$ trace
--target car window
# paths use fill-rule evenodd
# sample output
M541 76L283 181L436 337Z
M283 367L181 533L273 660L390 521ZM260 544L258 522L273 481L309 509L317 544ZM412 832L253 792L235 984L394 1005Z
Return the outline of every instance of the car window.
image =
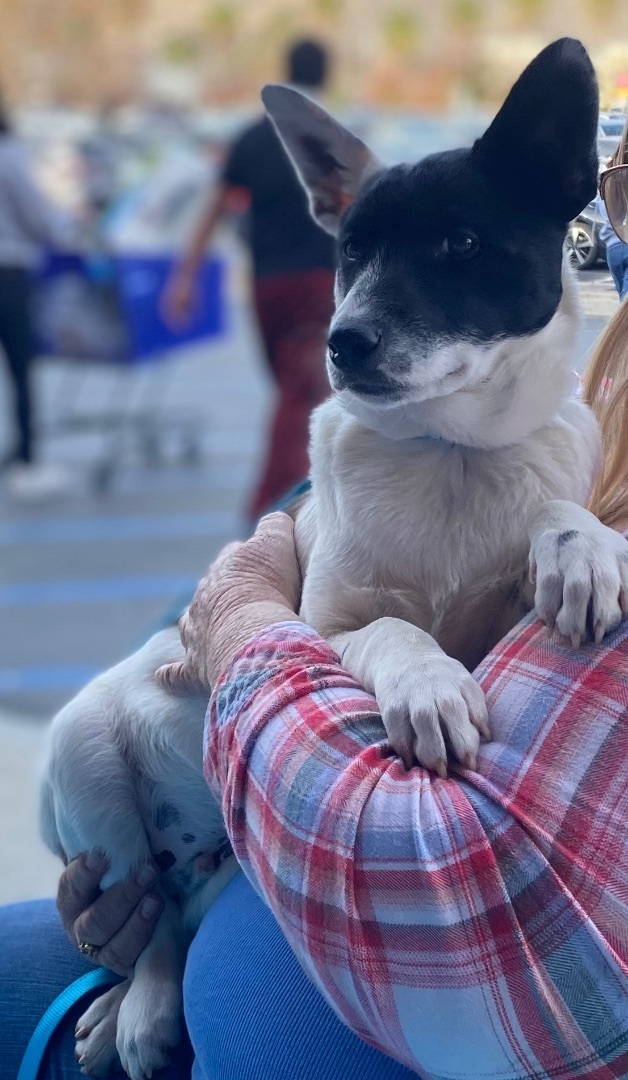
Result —
M624 122L623 117L619 119L605 119L600 121L600 126L605 136L621 136L624 126Z

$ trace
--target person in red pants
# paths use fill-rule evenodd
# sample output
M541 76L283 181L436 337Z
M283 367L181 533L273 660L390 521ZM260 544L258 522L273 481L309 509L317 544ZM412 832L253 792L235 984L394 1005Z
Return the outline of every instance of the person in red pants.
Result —
M208 244L239 190L245 189L249 203L247 238L252 254L254 303L269 368L279 393L262 474L248 510L252 522L308 474L309 413L330 393L325 367L327 333L334 305L335 242L310 217L306 195L269 120L265 117L254 122L239 137L230 150L220 180L165 291L164 306L167 319L175 326L188 318L195 302L197 274ZM327 79L328 55L318 42L303 40L292 46L287 57L287 81L311 96L321 91Z

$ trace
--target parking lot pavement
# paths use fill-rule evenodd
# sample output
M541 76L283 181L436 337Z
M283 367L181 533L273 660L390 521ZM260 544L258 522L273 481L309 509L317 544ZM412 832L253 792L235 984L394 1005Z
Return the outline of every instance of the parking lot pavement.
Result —
M260 464L263 430L271 393L260 358L258 342L237 293L230 314L230 331L224 340L191 350L173 360L160 404L202 422L202 458L196 465L172 461L149 468L137 462L126 465L105 497L89 491L85 478L107 445L98 437L65 438L45 446L48 455L61 455L77 472L77 492L57 503L36 507L19 506L0 493L0 804L0 852L4 871L0 877L0 901L50 893L59 868L37 840L35 817L36 776L46 720L90 678L140 644L177 599L185 597L218 549L241 530L243 506ZM111 390L103 373L75 370L67 373L46 365L39 376L49 416L67 408L75 395L90 403ZM578 369L617 300L608 274L598 271L579 276L585 318L578 346ZM116 393L123 398L126 392L123 382Z
M94 434L59 438L44 443L45 456L65 461L73 470L77 484L71 494L53 503L29 507L15 503L0 489L0 808L1 902L50 894L59 872L58 862L43 849L36 831L36 786L46 721L90 678L140 645L167 613L187 598L217 550L242 531L246 500L260 467L263 433L272 392L261 360L258 342L237 288L228 313L229 332L222 339L188 350L144 377L42 363L36 385L47 422L64 417L75 404L78 411L102 407L103 402L123 410L132 391L151 396L157 407L183 420L178 435L199 431L200 461L193 463L178 460L177 431L165 445L166 462L148 467L130 455L104 496L89 488L94 468L111 449L112 438ZM8 400L0 365L0 445L6 429L1 422Z

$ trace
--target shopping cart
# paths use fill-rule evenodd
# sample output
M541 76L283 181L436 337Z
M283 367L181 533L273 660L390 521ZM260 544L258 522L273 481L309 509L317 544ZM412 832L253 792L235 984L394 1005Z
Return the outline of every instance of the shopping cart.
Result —
M162 461L166 446L176 445L180 457L189 462L200 459L205 416L175 409L171 399L172 380L176 375L176 359L182 347L224 334L224 262L218 258L207 259L198 277L198 305L189 324L179 333L166 326L160 314L160 299L174 260L162 255L89 255L75 253L50 255L37 283L35 312L40 355L53 358L64 368L57 382L57 399L52 410L54 421L42 424L42 437L100 434L106 449L89 471L94 490L106 491L117 469L130 457L152 465ZM94 378L96 368L101 376Z

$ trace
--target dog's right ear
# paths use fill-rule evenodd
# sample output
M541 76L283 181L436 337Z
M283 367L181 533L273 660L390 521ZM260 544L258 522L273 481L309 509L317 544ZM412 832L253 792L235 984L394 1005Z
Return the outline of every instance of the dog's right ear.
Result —
M308 194L313 217L329 233L336 236L343 213L352 202L364 181L383 167L365 144L310 99L289 87L278 85L266 85L262 91L262 99L267 112L295 167L296 171Z
M475 145L473 154L482 167L516 197L520 203L565 225L579 213L596 194L598 169L597 140L599 102L596 76L587 52L579 41L566 37L548 46L539 53L517 81L487 132Z

